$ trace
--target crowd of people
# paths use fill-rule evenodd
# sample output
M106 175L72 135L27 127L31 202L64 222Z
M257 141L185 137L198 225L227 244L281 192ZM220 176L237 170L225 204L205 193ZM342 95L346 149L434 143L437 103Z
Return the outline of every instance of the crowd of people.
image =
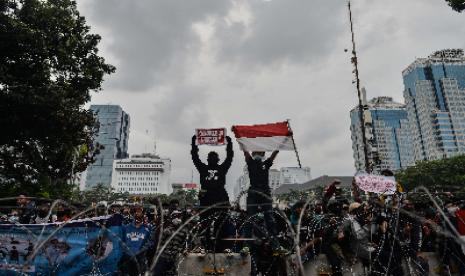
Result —
M226 157L221 165L217 152L209 152L206 165L200 160L195 135L192 139L192 160L200 175L201 189L197 204L181 206L177 200L164 203L157 201L141 203L98 205L84 212L69 207L62 203L52 206L48 203L37 204L22 194L17 200L17 208L12 208L9 214L1 216L1 224L36 224L67 221L91 216L110 216L119 218L122 226L123 255L118 264L118 270L121 275L140 275L147 272L151 275L176 275L179 261L190 253L205 254L238 254L251 257L251 275L289 275L289 267L298 275L303 274L303 266L325 256L329 267L326 275L343 275L345 269L356 264L362 267L364 275L428 275L433 265L436 272L443 275L465 275L465 200L451 194L442 198L432 196L428 204L413 201L409 194L398 192L392 195L362 194L354 181L351 193L344 193L339 181L330 182L322 194L307 200L289 203L288 208L278 209L272 199L268 178L269 170L278 154L275 150L267 159L264 152L244 152L244 157L249 171L250 187L247 192L247 207L241 210L237 199L231 203L225 190L226 175L234 157L231 139L227 136ZM438 264L430 264L431 256L437 259ZM384 170L383 175L392 176L392 172Z
M175 199L167 204L156 202L141 204L114 204L97 206L89 216L117 216L121 218L123 232L124 254L118 266L122 275L139 275L146 271L151 271L152 275L176 275L177 264L189 251L203 254L216 253L231 253L250 254L252 258L252 270L254 275L286 275L284 259L291 259L290 254L299 256L302 263L312 262L320 255L325 254L333 275L342 275L344 267L349 267L356 263L361 263L368 275L407 275L410 269L418 275L427 275L430 270L427 256L434 255L440 264L441 273L465 275L465 246L456 235L464 235L465 225L463 218L465 211L465 202L451 195L447 201L436 200L440 208L432 204L417 204L401 194L387 197L345 197L337 180L329 185L320 200L299 201L282 210L271 208L275 229L270 231L264 211L260 209L252 216L237 206L220 208L216 207L207 210L201 206L182 206ZM2 223L29 224L67 221L74 216L79 215L78 211L59 205L50 212L50 206L45 203L36 205L34 201L24 196L18 196L18 208L13 208L8 216L2 216ZM276 255L274 242L287 251ZM298 262L293 258L295 271L299 271ZM201 212L208 213L208 217L204 216Z
M368 196L365 201L357 196L350 198L342 197L337 182L330 185L324 194L321 201L317 201L307 209L303 201L295 204L290 219L296 226L296 217L302 216L300 227L300 253L304 261L311 261L319 254L325 254L332 270L332 275L342 275L343 265L350 266L358 262L362 264L364 271L371 275L428 275L431 270L429 260L431 255L441 266L434 268L439 275L465 275L465 248L462 236L465 235L465 224L464 220L465 202L451 196L445 203L437 199L439 205L416 203L400 193L389 197L379 196Z

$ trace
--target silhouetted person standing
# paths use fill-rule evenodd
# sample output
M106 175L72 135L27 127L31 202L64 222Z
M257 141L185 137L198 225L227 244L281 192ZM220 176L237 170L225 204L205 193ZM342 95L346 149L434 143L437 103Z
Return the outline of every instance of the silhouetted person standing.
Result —
M226 149L227 156L223 163L219 165L219 157L217 153L213 151L208 153L207 164L204 164L200 159L198 153L199 150L196 144L196 137L195 134L192 138L192 148L191 153L193 162L200 175L200 179L201 191L199 197L201 207L210 206L222 202L226 202L229 206L229 198L225 188L226 180L226 175L232 163L234 153L233 152L231 137L227 136L226 137L227 142Z
M226 151L227 155L223 163L219 164L219 157L217 153L213 151L208 153L207 164L205 164L200 160L198 152L199 150L196 144L196 134L192 138L192 146L191 153L193 162L200 175L200 181L201 189L199 196L200 205L202 210L216 204L219 205L200 214L200 219L205 222L207 218L212 218L217 215L219 216L215 223L215 234L218 230L218 227L224 219L224 215L227 211L229 206L229 198L225 188L227 173L232 163L234 153L232 146L232 141L230 137L226 136L227 145L226 146ZM210 242L207 242L206 246L208 250L213 248ZM207 234L207 239L211 239L210 238Z
M271 192L269 184L269 170L272 166L274 160L279 152L280 151L274 151L269 158L265 159L265 152L252 152L252 156L248 151L244 151L245 159L249 173L250 185L247 196L247 214L249 218L256 215L260 211L264 213L265 222L270 238L273 251L279 254L283 249L280 245L277 236L275 221L273 215ZM244 230L246 238L250 238L252 235L252 226L247 222Z
M33 222L33 218L35 217L36 207L35 202L30 200L30 198L29 198L24 195L19 195L17 199L17 203L18 205L21 209L21 214L19 218L19 223L24 224L34 223Z

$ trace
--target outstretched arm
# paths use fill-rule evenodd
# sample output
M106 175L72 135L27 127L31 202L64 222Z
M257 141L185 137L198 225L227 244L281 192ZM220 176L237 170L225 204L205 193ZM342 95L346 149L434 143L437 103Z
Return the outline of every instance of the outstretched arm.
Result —
M227 143L226 147L226 151L227 155L225 160L222 165L223 169L228 170L230 167L231 166L234 154L233 150L232 141L231 137L227 136L226 137Z
M361 199L360 192L360 191L356 183L356 180L354 176L352 183L352 192L355 203L356 202L362 203L364 201Z
M243 150L244 156L245 156L245 160L247 161L251 159L252 159L252 158L249 152L245 150Z
M269 168L271 168L276 157L279 152L280 151L276 150L270 155L270 157L265 160L264 164Z
M279 152L278 150L275 150L268 159L272 162L274 162L275 159Z
M195 166L199 172L204 164L201 161L199 157L198 152L199 150L197 145L196 144L196 140L197 138L195 134L192 138L192 142L191 144L192 148L191 150L192 160Z
M336 185L340 184L336 182L334 182L329 186L328 186L327 190L324 192L323 197L323 208L326 210L328 204L330 199L334 194L336 191Z

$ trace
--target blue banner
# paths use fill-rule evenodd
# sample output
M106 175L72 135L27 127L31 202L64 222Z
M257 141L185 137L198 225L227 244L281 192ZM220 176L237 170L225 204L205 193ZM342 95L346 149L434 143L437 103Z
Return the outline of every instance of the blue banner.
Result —
M6 224L0 225L0 275L113 275L119 270L117 266L122 254L122 236L121 221L119 217L115 216L72 221L67 223L28 225L10 225Z

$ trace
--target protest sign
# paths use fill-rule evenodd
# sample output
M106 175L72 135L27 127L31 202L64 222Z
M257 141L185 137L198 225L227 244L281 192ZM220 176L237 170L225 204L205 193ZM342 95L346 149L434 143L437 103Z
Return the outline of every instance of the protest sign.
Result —
M73 221L66 223L36 224L0 224L0 275L80 275L96 273L100 275L112 275L118 271L117 264L122 255L121 230L121 220L114 217L101 217L97 218Z
M362 190L366 192L370 192L380 194L385 194L390 195L395 193L397 186L394 177L388 177L379 175L375 175L363 173L355 175L355 180L358 187Z
M215 128L213 129L196 129L197 143L199 145L210 145L214 146L219 145L225 145L226 128Z

